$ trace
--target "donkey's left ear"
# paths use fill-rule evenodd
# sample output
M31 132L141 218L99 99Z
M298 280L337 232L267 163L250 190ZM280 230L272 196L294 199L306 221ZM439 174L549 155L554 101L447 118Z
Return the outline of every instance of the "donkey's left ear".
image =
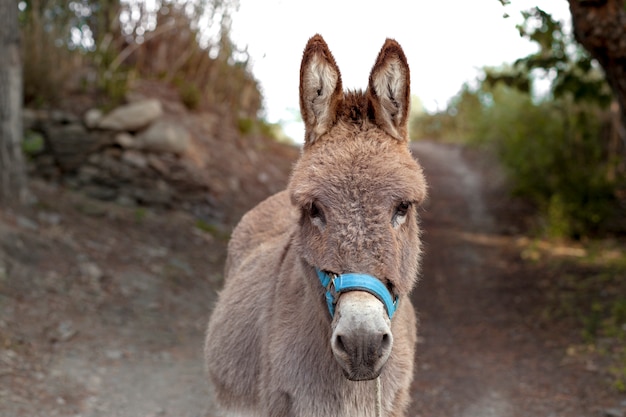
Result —
M376 124L390 135L401 141L408 141L408 122L410 102L410 73L406 57L401 47L395 40L387 39L380 52L370 74L368 90L370 99L374 112Z

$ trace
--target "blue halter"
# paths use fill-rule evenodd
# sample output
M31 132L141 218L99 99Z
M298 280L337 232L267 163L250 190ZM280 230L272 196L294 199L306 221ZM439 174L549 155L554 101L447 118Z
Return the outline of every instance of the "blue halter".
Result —
M365 291L377 297L385 306L388 315L390 320L397 309L399 298L396 294L394 298L386 286L379 280L371 275L358 273L349 273L338 275L327 273L316 268L316 272L321 283L326 290L325 295L329 311L332 318L334 316L335 306L339 297L342 292L352 291L356 290Z

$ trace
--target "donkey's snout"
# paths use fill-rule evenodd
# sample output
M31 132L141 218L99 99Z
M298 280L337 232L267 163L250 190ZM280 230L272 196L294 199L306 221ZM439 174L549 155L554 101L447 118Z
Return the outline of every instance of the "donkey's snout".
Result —
M347 377L352 380L366 380L376 378L378 375L391 350L391 335L388 333L376 334L336 335L333 341L333 349L335 356L344 370Z
M393 341L389 320L383 305L377 298L366 292L355 291L343 294L340 298L340 302L337 308L335 324L331 340L331 348L334 356L347 378L351 380L367 380L376 378L380 373L391 352Z
M359 334L348 336L339 334L334 337L333 345L333 349L340 354L359 360L366 364L372 364L385 355L386 350L391 348L391 334L387 333L377 334Z

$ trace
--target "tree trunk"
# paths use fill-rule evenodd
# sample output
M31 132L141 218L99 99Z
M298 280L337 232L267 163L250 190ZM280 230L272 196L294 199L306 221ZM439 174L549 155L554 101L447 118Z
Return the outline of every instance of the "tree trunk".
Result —
M621 116L621 125L619 129L619 134L626 150L626 12L624 0L568 0L572 17L575 38L601 65L606 75L607 80L619 103Z
M22 138L22 70L19 43L18 10L16 0L0 0L0 205L19 205L25 202L26 194L26 177L21 146Z

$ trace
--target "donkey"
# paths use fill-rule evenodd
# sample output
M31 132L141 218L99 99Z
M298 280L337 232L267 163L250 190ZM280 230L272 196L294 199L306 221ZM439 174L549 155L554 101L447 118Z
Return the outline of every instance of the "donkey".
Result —
M246 214L233 232L225 268L225 283L208 325L205 348L206 363L218 405L225 416L265 416L306 417L403 416L409 403L416 338L416 317L408 295L417 280L421 248L417 208L426 196L426 184L422 170L409 151L407 125L409 113L409 66L399 43L387 38L372 69L367 90L343 92L338 65L322 37L315 34L305 47L300 72L300 107L305 126L305 142L301 156L294 167L287 190L270 197Z

